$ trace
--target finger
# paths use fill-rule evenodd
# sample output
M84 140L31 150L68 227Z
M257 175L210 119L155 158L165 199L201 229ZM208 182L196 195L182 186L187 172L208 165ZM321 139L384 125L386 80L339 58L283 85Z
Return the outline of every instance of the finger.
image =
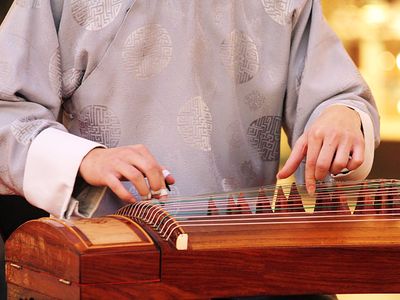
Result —
M142 199L151 199L150 190L144 177L141 171L140 171L133 166L128 163L125 163L125 164L118 166L118 171L121 175L124 178L130 181L134 186L139 194L141 195Z
M361 165L364 161L365 157L365 147L364 143L359 143L355 145L354 145L351 158L348 162L347 167L349 170L354 170L361 166Z
M106 185L122 200L128 202L135 202L136 200L132 194L125 188L119 179L115 176L110 174L107 178L106 181Z
M168 185L172 185L175 184L175 178L171 175L167 175L169 176L165 177L165 180Z
M329 142L325 140L322 145L320 152L317 159L315 170L315 179L318 180L323 180L327 175L328 174L331 167L332 161L334 160L336 151L337 145L333 140ZM347 165L347 160L346 163Z
M346 168L349 161L350 154L351 150L351 144L347 142L346 142L339 145L338 146L335 156L330 167L330 173L334 175L336 175L343 171L342 170Z
M149 166L149 169L148 169L144 171L147 178L150 189L156 193L152 193L154 194L158 194L158 190L159 191L163 189L166 189L166 185L164 177L163 177L161 168L157 168L156 166Z
M151 190L157 191L165 187L165 182L161 167L150 153L144 149L140 147L140 151L136 151L132 146L133 151L130 152L128 158L127 156L127 161L133 166L141 172L143 176L147 178L149 186Z
M166 184L171 185L175 183L175 179L165 166L160 166L162 167L162 171Z
M287 178L293 174L297 169L301 162L305 156L307 151L307 143L306 136L303 134L297 141L294 146L292 151L288 159L280 171L278 172L277 177L278 179L282 179Z
M315 172L316 165L317 161L322 145L322 139L318 138L309 138L307 146L306 164L305 169L305 178L306 188L308 192L310 195L314 195L316 187Z
M166 199L168 196L170 190L171 192L169 185L175 183L175 180L169 171L163 166L161 166L162 170L162 174L164 178L165 188L163 187L159 190L152 190L151 192L155 199Z

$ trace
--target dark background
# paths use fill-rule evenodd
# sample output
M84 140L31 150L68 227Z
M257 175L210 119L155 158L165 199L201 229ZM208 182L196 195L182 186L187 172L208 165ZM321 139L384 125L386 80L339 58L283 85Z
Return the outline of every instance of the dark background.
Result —
M2 21L6 14L13 1L11 0L0 0L0 22Z

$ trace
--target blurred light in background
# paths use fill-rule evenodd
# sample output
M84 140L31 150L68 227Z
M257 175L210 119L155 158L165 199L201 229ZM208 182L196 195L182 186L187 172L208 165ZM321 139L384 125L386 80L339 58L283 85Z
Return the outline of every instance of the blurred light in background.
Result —
M379 59L379 64L383 71L389 71L393 70L396 66L396 58L391 52L387 51L383 51L380 55L378 59ZM399 59L399 55L397 58L397 63L400 63Z
M400 70L400 52L398 55L397 53L396 60L396 64L398 69Z
M400 50L400 0L322 0L325 15L328 22L341 39L345 47L368 83L376 100L381 117L381 130L382 140L393 141L400 141Z
M365 20L367 22L371 24L384 24L387 19L387 17L386 6L381 4L372 4L368 5L364 5L362 8L362 13Z
M368 83L375 98L381 118L381 141L400 142L400 0L321 0L326 18L331 27L337 34L351 57ZM282 147L282 163L286 160L290 152L289 148L283 137Z

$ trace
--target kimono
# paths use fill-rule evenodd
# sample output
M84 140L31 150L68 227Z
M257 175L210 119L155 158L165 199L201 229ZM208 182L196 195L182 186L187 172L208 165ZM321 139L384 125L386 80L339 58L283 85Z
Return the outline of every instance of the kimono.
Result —
M85 185L77 174L83 157L94 147L114 147L136 144L144 144L162 165L166 165L177 181L170 192L174 195L189 195L226 191L275 183L275 177L279 166L281 129L285 130L291 146L323 110L332 105L346 105L356 110L362 116L365 137L373 147L379 143L379 118L371 92L336 36L326 23L318 0L102 0L96 1L74 0L16 0L0 29L0 194L22 194L28 201L58 217L67 217L73 214L89 216L111 212L123 204L111 192ZM127 186L134 194L135 188Z

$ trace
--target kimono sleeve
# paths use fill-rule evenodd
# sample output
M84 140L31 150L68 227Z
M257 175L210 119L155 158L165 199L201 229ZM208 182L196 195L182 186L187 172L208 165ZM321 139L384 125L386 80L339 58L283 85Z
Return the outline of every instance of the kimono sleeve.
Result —
M85 140L86 146L68 154L69 158L63 157L72 144L80 144L83 139L70 135L59 121L62 101L61 96L61 60L57 30L62 13L61 1L15 1L3 23L0 29L0 182L0 194L16 194L24 196L30 203L47 211L56 216L61 217L67 208L79 165L84 152L96 146L92 143ZM42 151L44 159L40 161L34 157L29 158L33 143L39 144L39 140L44 140L35 151ZM62 169L66 164L67 170ZM64 161L71 161L67 165Z
M289 145L292 147L305 130L324 109L332 105L345 105L354 109L359 112L363 123L367 154L373 157L374 146L379 145L379 117L374 100L369 88L361 76L357 68L345 50L341 42L325 21L319 0L303 1L304 5L297 11L298 17L293 26L290 61L289 65L288 82L283 115L283 125L289 141ZM303 181L304 165L299 168L297 175L299 181ZM372 163L371 158L366 168L368 173ZM362 177L366 177L364 171Z

